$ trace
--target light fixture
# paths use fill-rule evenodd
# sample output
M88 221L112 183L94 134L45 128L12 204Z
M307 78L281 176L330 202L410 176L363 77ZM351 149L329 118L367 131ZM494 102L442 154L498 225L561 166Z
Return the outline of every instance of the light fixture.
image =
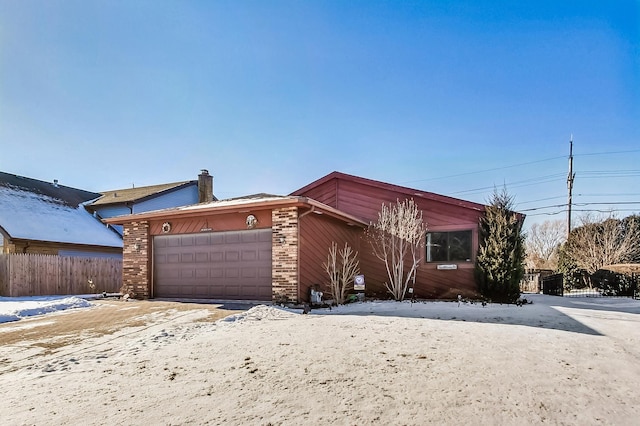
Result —
M254 229L256 226L258 222L257 218L254 215L250 214L249 214L246 219L246 225L248 229Z

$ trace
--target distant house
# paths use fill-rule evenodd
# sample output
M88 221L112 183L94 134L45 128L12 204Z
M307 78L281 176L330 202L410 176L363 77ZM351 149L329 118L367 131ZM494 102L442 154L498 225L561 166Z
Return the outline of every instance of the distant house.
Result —
M119 216L194 204L204 202L216 201L213 191L213 178L207 170L202 170L197 180L186 181L106 191L100 194L99 198L86 205L87 210L95 214L98 218L103 219ZM122 236L122 226L115 225L114 227Z
M58 184L0 172L0 245L3 253L32 253L95 257L122 257L122 228L117 226L107 226L101 222L102 218L213 201L213 178L206 169L202 171L196 180L109 191L97 193L69 187Z
M478 245L478 224L485 210L484 205L454 198L341 173L334 172L286 196L259 195L105 219L106 223L124 225L123 284L139 298L174 297L190 298L309 301L309 288L317 287L326 292L327 274L322 265L334 240L341 246L347 243L359 253L361 273L365 275L366 294L384 296L387 276L384 266L373 256L364 231L375 220L383 203L394 203L398 200L413 199L421 210L429 228L415 284L415 296L421 298L443 298L472 297L477 295L473 271Z
M3 253L33 253L71 256L120 257L122 252L122 239L114 230L104 225L85 209L85 204L101 196L100 194L60 185L57 181L47 182L6 173L0 172L0 245Z

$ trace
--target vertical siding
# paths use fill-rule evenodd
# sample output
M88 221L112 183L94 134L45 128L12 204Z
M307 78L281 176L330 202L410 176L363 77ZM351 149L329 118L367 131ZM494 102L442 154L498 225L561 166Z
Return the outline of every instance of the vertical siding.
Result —
M115 292L120 289L122 280L122 261L118 259L65 257L35 254L7 254L0 256L0 295L14 297L24 296L65 295L99 293L104 291L109 292ZM88 282L90 278L95 285L95 289L91 289Z
M4 255L0 253L0 296L10 296L10 279L9 260L10 260L8 255Z
M300 232L299 242L300 246L299 273L299 283L301 299L305 301L309 301L309 289L316 285L320 285L320 290L328 294L328 276L322 264L327 261L330 246L333 241L337 243L339 248L344 246L346 241L354 250L360 252L360 236L363 232L361 228L348 225L342 222L324 216L311 213L301 218L299 222Z
M418 192L412 197L405 193L363 184L346 179L332 179L300 195L308 197L340 209L367 222L373 222L377 220L381 205L412 198L423 212L423 217L427 223L428 229L434 231L473 230L473 259L475 259L478 243L478 225L482 212L473 209L423 197ZM423 259L417 272L415 294L417 298L442 299L455 299L459 293L466 297L477 297L477 288L473 273L473 262L457 263L457 270L437 270L437 264L425 262L425 251L420 254ZM386 290L384 284L388 279L384 264L372 254L370 244L363 233L358 244L361 270L365 277L368 296L386 297ZM324 253L322 261L326 261L329 243L324 244ZM319 258L316 253L316 263Z
M337 180L334 180L324 185L315 188L303 194L296 194L299 195L305 196L332 207L337 208Z
M150 235L163 235L162 228L163 223L168 222L172 225L169 234L189 234L202 232L217 231L221 231L242 230L247 229L246 219L248 214L253 214L258 221L255 229L264 229L272 227L272 221L271 210L262 210L250 212L210 215L187 218L178 218L172 219L154 220L150 222Z

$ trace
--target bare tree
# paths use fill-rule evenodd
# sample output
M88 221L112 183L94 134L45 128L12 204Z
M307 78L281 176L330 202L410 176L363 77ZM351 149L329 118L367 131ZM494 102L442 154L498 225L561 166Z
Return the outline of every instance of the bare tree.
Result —
M385 283L386 289L396 300L400 301L404 299L409 283L415 281L416 272L422 258L419 253L424 246L427 229L422 213L413 200L409 199L402 202L398 201L394 204L387 205L383 203L378 216L378 221L370 225L368 232L369 237L375 256L384 262L388 276L389 281Z
M526 235L525 245L526 247L526 263L528 268L535 269L557 269L558 261L558 249L562 243L566 241L566 223L560 219L553 221L546 221L541 224L534 223Z
M357 258L358 253L353 251L351 247L346 243L343 249L337 250L337 242L332 242L328 256L327 263L322 263L329 276L330 282L329 292L331 296L336 304L344 304L348 291L353 288L353 282L355 278L359 273L359 262Z
M640 216L631 216L621 221L612 216L599 221L589 216L584 216L580 226L572 230L566 243L563 248L565 254L575 263L577 267L586 271L588 275L589 285L591 284L589 277L604 266L609 265L634 261L640 256Z

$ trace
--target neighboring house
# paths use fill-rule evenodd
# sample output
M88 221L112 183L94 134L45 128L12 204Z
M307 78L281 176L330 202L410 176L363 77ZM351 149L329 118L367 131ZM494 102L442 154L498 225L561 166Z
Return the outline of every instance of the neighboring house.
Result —
M186 181L148 186L107 191L103 192L99 198L85 206L100 219L110 218L117 216L144 212L194 204L216 200L213 194L213 178L207 170L202 170L197 180ZM122 236L122 226L116 225L114 227Z
M70 256L121 257L122 249L122 239L115 231L107 227L85 210L84 204L98 198L100 194L60 185L56 180L52 183L6 173L0 172L0 238L2 253L32 253Z
M544 269L526 269L522 279L520 283L520 291L524 293L538 293L542 291L542 283L544 278L554 274L554 270Z
M383 264L373 256L364 231L375 220L382 204L412 198L422 211L429 228L422 260L416 276L415 296L421 298L456 298L459 294L469 298L477 295L473 271L478 243L478 223L485 209L483 205L427 192L334 172L286 196L260 195L106 219L106 223L124 225L123 285L140 298L165 297L228 299L309 301L309 288L317 286L326 293L328 278L323 266L333 240L342 246L347 243L358 252L361 273L365 275L367 294L385 296L384 283L388 279Z
M0 246L3 253L32 253L95 257L122 257L122 227L106 226L99 220L103 218L213 201L213 178L206 170L202 170L197 180L110 191L98 193L68 187L58 184L0 172Z

